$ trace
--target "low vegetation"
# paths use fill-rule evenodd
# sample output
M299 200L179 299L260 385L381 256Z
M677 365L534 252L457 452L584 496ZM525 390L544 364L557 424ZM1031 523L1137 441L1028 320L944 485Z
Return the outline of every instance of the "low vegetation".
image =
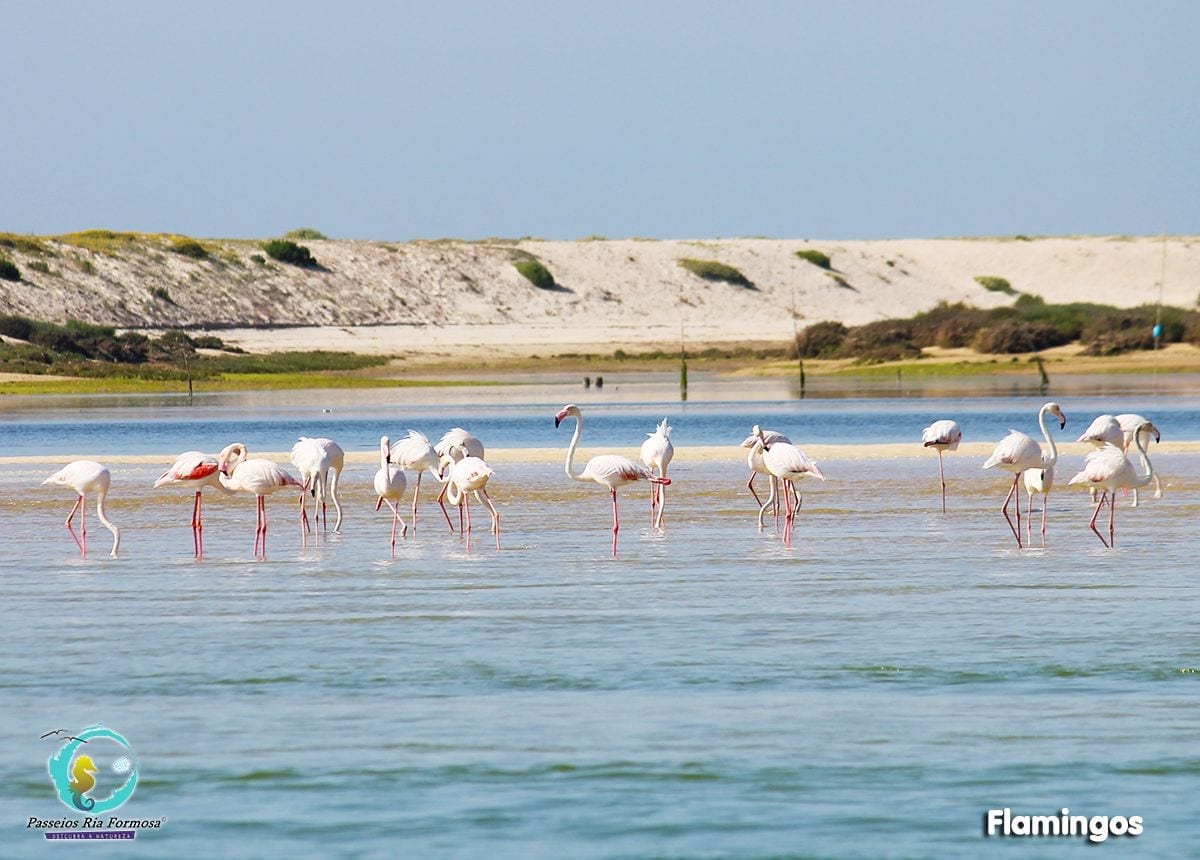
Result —
M796 250L795 255L800 258L814 265L827 270L831 270L831 260L829 256L820 251L812 249Z
M176 253L193 259L202 260L208 259L209 253L207 249L198 241L184 237L178 237L171 241L170 250Z
M552 290L556 289L558 285L549 270L539 261L532 258L516 260L513 264L517 271L536 287L540 289Z
M739 270L732 266L716 261L687 258L681 258L677 260L679 266L705 280L719 282L724 282L751 289L755 288L754 284Z
M317 230L312 228L299 228L288 232L284 235L284 239L297 240L324 240L328 238L324 234Z
M1017 291L1011 285L1008 280L1002 277L1001 276L976 276L974 280L989 291L1002 293L1008 295L1016 295Z
M289 240L274 240L263 243L262 248L269 257L278 261L304 268L319 268L318 264L308 248Z
M1162 343L1185 342L1200 344L1200 311L1146 305L1127 309L1091 303L1047 304L1036 295L1022 294L1012 306L986 310L959 304L944 304L908 319L884 320L850 328L832 321L814 323L797 334L791 356L805 358L850 358L866 362L898 360L920 356L923 347L970 347L982 353L1007 354L1027 353L1076 342L1084 343L1086 355L1112 355L1131 350L1154 348L1153 327L1161 314Z
M11 281L21 281L21 274L19 269L13 261L7 259L0 258L0 279Z

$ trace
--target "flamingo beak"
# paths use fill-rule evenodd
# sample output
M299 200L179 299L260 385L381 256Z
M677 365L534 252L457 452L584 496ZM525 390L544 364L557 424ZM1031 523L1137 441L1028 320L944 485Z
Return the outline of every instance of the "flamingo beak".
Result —
M560 425L562 418L561 413L555 416L554 422L557 429Z
M1157 428L1153 428L1153 431L1156 443L1161 443L1161 437L1160 432Z

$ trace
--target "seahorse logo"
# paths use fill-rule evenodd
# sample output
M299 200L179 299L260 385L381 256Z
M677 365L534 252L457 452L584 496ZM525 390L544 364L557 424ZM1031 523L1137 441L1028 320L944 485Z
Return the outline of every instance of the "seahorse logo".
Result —
M74 759L69 770L70 774L69 785L74 804L80 811L92 811L95 806L95 799L84 796L96 785L95 775L98 770L88 755L80 755Z
M133 750L122 736L100 725L93 725L73 735L65 735L65 730L46 733L43 737L66 737L66 742L47 762L50 776L59 798L68 808L97 814L118 808L132 796L138 780L138 768Z

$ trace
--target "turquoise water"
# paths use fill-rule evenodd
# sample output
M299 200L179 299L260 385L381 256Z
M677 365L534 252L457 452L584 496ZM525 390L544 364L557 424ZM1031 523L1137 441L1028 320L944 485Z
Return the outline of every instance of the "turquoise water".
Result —
M62 525L70 494L36 486L53 466L0 466L0 622L5 636L0 658L0 818L6 829L4 853L20 856L48 850L27 817L69 817L45 771L56 744L41 733L102 723L126 737L137 752L138 788L119 814L167 821L130 844L89 844L96 856L596 857L965 856L1005 846L1040 854L1093 850L1082 838L1003 842L981 836L984 811L1005 805L1018 814L1142 815L1146 833L1111 847L1140 856L1189 856L1200 833L1190 801L1200 775L1200 731L1196 717L1200 598L1195 572L1200 454L1159 454L1165 498L1117 509L1117 549L1108 552L1088 530L1087 493L1054 491L1046 549L1017 550L999 513L1005 479L980 471L978 459L947 455L949 516L937 514L935 458L918 454L900 461L849 458L821 462L830 482L808 486L791 549L772 528L757 531L743 462L676 460L664 533L650 532L646 491L621 493L620 556L610 558L609 504L602 488L567 483L559 460L498 463L492 489L502 517L502 549L478 532L469 548L426 506L415 534L388 557L388 517L372 510L370 464L347 466L344 533L300 546L294 499L271 498L268 560L252 561L253 502L215 496L206 507L206 559L192 560L188 495L149 489L161 465L115 465L110 515L124 529L121 559L108 559L109 534L90 519L91 557L80 561Z

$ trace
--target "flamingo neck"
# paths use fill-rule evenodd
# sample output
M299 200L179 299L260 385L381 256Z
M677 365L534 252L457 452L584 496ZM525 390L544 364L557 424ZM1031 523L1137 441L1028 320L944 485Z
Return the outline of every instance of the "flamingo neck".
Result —
M106 493L101 492L97 495L96 502L96 508L97 516L105 527L112 532L114 539L111 556L115 558L118 552L121 538L119 528L107 518L105 508Z
M573 416L576 420L576 427L574 431L567 451L565 467L567 476L573 480L580 481L586 480L582 477L582 472L576 473L573 469L573 462L579 440L581 436L582 426L582 415L578 414Z
M1057 449L1053 438L1047 426L1045 419L1048 410L1044 406L1039 412L1038 422L1041 430L1047 442L1049 449L1049 453L1042 456L1044 464L1051 466L1055 465L1057 460Z
M1138 450L1142 465L1147 470L1147 474L1136 479L1130 488L1146 486L1154 479L1154 470L1142 440L1142 434L1139 433L1134 436L1134 443Z

